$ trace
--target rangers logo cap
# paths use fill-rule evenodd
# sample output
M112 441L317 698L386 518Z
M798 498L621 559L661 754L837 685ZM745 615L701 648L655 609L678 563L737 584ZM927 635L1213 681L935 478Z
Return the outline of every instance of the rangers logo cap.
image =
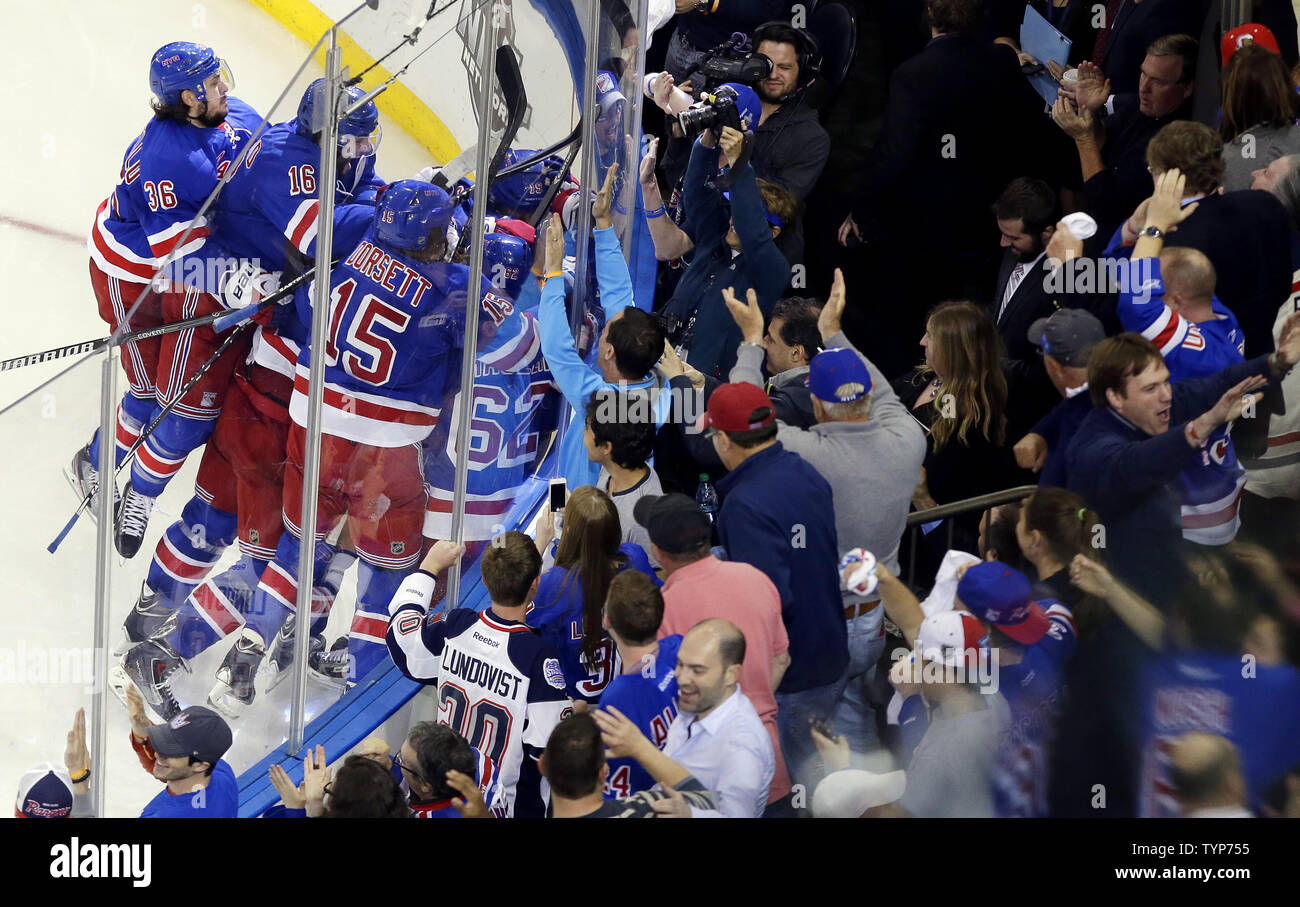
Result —
M1029 579L1022 573L997 560L972 565L958 582L957 596L970 612L990 624L1015 641L1025 645L1031 645L1041 640L1049 628L1050 622L1042 608L1032 600Z

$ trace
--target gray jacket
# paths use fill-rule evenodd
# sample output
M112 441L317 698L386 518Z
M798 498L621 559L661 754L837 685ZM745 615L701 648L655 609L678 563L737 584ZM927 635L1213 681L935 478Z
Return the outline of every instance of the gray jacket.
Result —
M899 545L926 451L925 435L919 423L910 415L882 373L840 331L826 342L826 348L853 348L868 366L873 384L870 417L866 422L823 422L805 430L779 422L777 439L788 449L800 455L826 479L833 490L837 535L844 551L859 546L871 551L889 571L897 575ZM731 378L763 387L763 349L741 344ZM845 591L845 605L871 600Z

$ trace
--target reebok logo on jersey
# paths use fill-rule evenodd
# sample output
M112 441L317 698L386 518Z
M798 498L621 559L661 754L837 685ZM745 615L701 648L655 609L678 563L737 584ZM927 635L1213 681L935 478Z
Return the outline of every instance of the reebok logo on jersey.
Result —
M499 641L493 639L485 636L476 631L472 633L473 639L493 648L499 648L500 644Z
M553 658L546 658L543 664L543 675L548 684L557 689L562 690L566 689L566 684L564 676L558 660Z

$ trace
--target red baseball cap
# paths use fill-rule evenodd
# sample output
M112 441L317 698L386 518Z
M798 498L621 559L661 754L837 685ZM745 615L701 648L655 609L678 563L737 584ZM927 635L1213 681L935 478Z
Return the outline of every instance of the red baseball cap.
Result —
M1266 26L1256 23L1247 23L1232 29L1225 33L1221 43L1221 55L1222 63L1225 67L1232 55L1242 46L1249 43L1253 43L1280 55L1280 48L1274 35Z
M743 382L724 384L717 388L711 396L706 411L701 418L700 427L706 429L711 427L721 431L742 432L761 428L774 423L775 415L770 398L759 386Z

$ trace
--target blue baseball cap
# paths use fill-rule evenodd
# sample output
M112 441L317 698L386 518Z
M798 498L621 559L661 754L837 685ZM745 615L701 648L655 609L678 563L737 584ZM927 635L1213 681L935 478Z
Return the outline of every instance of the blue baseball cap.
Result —
M999 561L989 561L970 566L959 581L956 592L961 601L970 612L1017 642L1026 645L1031 645L1041 640L1051 624L1042 608L1031 599L1031 585L1025 574Z
M49 763L45 763L32 769L22 777L15 806L15 817L20 818L69 818L73 809L74 797L72 782L67 772Z
M831 348L818 353L811 361L807 384L812 394L823 402L838 403L854 402L869 394L872 388L872 381L870 373L862 359L854 350L846 348Z

